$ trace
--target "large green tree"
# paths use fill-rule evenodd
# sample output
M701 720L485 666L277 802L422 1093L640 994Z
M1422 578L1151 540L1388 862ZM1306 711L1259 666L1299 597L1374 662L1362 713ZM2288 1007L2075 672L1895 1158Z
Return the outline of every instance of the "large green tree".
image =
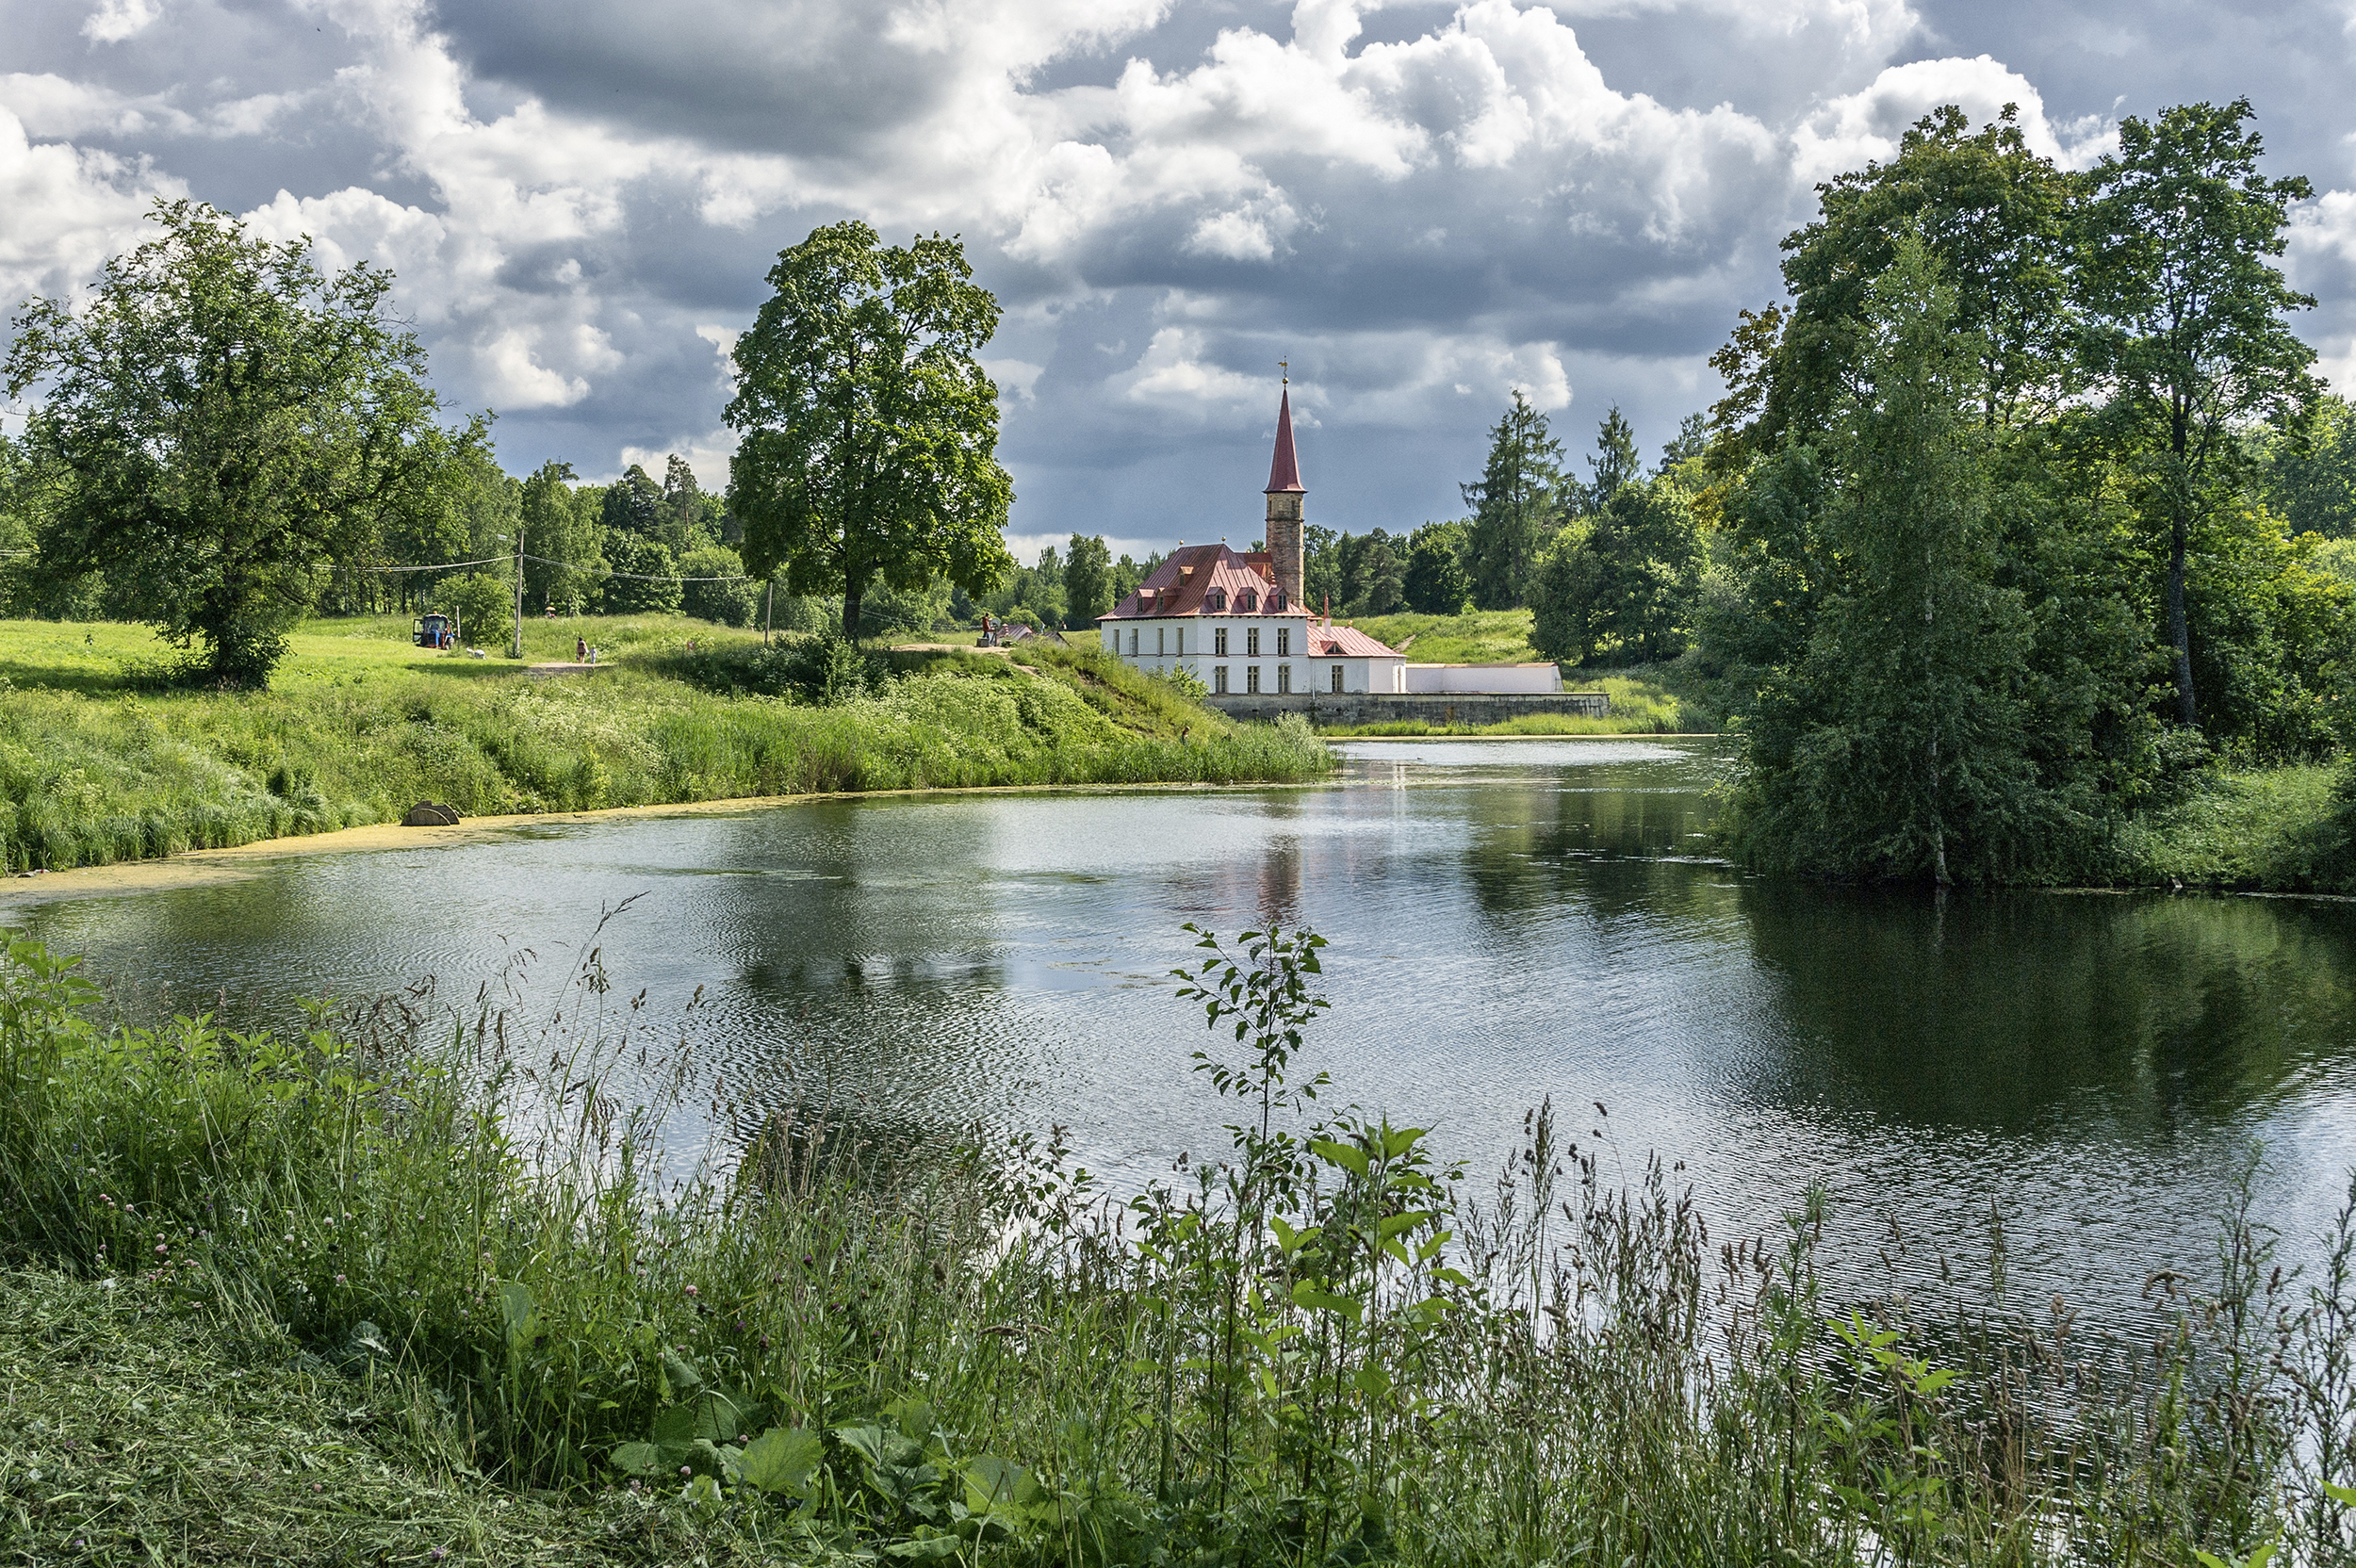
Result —
M1703 546L1690 498L1674 480L1659 478L1619 482L1596 512L1562 531L1544 552L1530 591L1533 645L1547 658L1566 664L1668 660L1683 652L1692 636L1702 566Z
M34 299L19 313L5 369L11 398L39 394L25 431L37 468L55 482L39 513L38 568L52 580L102 571L170 641L200 646L207 677L225 686L263 685L285 650L287 628L311 610L334 564L366 562L392 518L444 504L436 488L445 470L486 441L484 419L454 433L438 424L439 401L425 384L425 351L390 310L391 274L365 263L331 275L319 270L307 242L257 240L236 219L202 204L177 200L153 209L157 236L111 259L85 300Z
M1115 602L1115 569L1107 545L1101 536L1085 536L1075 532L1070 538L1070 553L1062 574L1069 629L1092 631L1098 617L1109 612Z
M2289 204L2312 193L2303 177L2269 178L2258 170L2263 149L2247 99L2220 107L2202 104L2168 108L2153 122L2131 117L2121 122L2119 149L2092 171L2080 289L2088 312L2084 349L2117 456L2165 556L2162 599L2166 639L2172 651L2177 719L2187 727L2201 723L2186 591L2189 561L2207 525L2232 504L2250 465L2248 427L2299 419L2318 389L2309 371L2315 352L2291 331L2286 317L2315 302L2291 288L2273 260L2284 251Z
M597 599L608 564L599 545L601 504L586 503L576 487L577 476L569 464L550 459L523 482L519 495L519 520L524 535L527 608L578 613Z
M995 332L1000 306L989 291L974 284L959 240L936 236L888 247L866 223L852 220L823 227L782 253L768 276L774 294L734 350L741 381L725 416L741 439L730 467L729 508L744 528L744 558L757 577L781 572L794 594L842 593L844 635L858 635L862 597L878 576L896 590L916 590L940 578L980 596L1012 567L1002 535L1012 498L1011 481L994 458L998 420L995 386L975 357Z
M1464 611L1470 596L1470 583L1463 564L1469 547L1469 526L1463 521L1428 523L1415 530L1409 542L1409 558L1402 583L1406 607L1419 613L1455 615Z
M1839 564L1801 657L1770 679L1749 728L1735 812L1736 839L1759 860L1824 874L1950 881L2007 878L2037 867L2055 852L2054 799L2039 793L2020 690L2033 629L2020 593L1998 585L1998 524L1988 467L1981 349L1972 334L1955 331L1956 298L1925 244L1902 240L1891 264L1859 300L1860 352L1849 405L1826 438L1842 480L1825 506L1822 527Z
M1486 610L1520 607L1541 549L1562 523L1563 508L1561 445L1550 434L1546 416L1516 390L1511 404L1491 433L1491 445L1481 479L1461 486L1465 504L1472 509L1468 569L1475 603Z

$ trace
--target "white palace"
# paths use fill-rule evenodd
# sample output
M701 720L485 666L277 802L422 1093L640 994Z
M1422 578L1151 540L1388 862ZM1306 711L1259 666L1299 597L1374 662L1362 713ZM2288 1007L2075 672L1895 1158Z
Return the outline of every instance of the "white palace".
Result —
M1303 488L1300 481L1287 390L1282 400L1267 501L1265 551L1236 552L1223 544L1180 547L1133 593L1099 620L1104 645L1126 662L1153 674L1185 667L1214 694L1409 692L1405 656L1357 629L1318 621L1301 602L1304 578Z

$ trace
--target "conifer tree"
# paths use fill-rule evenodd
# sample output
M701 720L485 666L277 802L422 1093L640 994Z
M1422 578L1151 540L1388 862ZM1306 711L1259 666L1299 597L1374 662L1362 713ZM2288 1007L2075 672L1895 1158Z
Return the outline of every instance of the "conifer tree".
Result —
M1521 606L1540 551L1562 523L1562 447L1550 434L1546 415L1529 403L1519 389L1492 433L1492 444L1481 480L1461 486L1465 503L1473 510L1468 567L1475 602L1482 609L1507 609Z

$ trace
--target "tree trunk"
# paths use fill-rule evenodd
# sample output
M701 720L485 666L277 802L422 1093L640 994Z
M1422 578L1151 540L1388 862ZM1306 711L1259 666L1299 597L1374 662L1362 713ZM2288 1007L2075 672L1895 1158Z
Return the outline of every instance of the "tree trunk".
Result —
M2197 726L2197 710L2192 671L2189 656L2189 637L2185 597L2185 564L2187 541L2185 521L2181 512L2175 517L2171 532L2171 547L2167 587L2167 609L2180 722L2188 727Z
M856 642L863 596L860 583L847 579L843 602L843 635L846 641Z

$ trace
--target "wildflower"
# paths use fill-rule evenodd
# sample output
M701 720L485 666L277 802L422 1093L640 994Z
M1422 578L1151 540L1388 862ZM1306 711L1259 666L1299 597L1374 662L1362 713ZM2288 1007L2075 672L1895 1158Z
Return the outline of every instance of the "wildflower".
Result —
M692 1473L691 1467L683 1464L679 1469L679 1474L683 1479L691 1477Z
M684 1293L691 1298L696 1298L699 1293L696 1286L691 1283L684 1287Z
M430 1557L432 1560L439 1561L447 1557L447 1549L438 1545L431 1549Z
M341 1287L347 1283L346 1276L338 1273L335 1278L334 1283Z

